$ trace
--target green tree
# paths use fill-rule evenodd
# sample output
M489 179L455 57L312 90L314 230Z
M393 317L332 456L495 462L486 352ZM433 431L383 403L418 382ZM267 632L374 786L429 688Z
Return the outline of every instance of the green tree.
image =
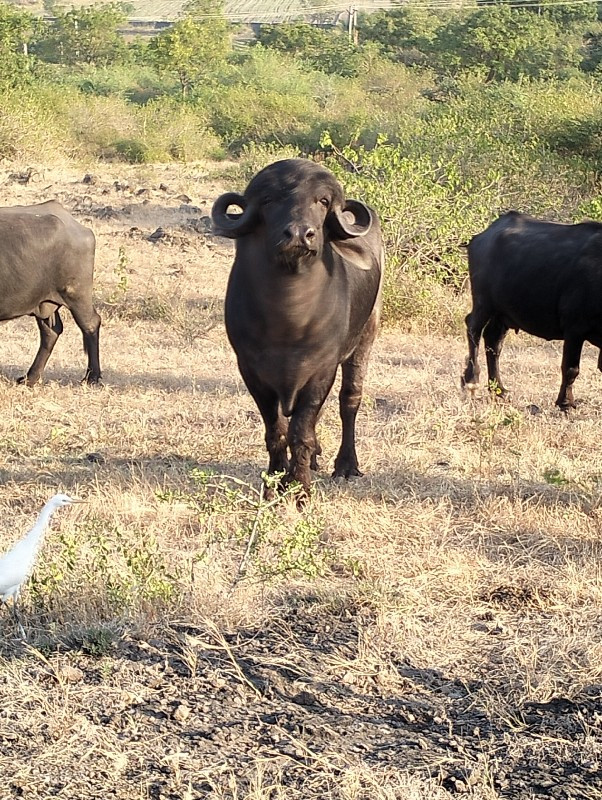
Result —
M407 61L416 60L416 53L424 53L435 39L438 30L443 24L441 17L432 13L426 8L409 4L401 7L360 15L358 26L361 43L371 42L378 45L384 55L394 60Z
M577 66L580 56L577 42L562 34L557 24L548 17L535 15L525 10L517 10L504 4L480 8L471 14L454 16L438 33L429 50L437 67L442 71L455 71L467 68L484 68L488 80L516 80L521 77L537 78L552 75Z
M103 66L127 59L127 45L117 28L127 20L128 7L125 3L112 2L95 6L75 8L65 12L59 9L55 9L55 19L47 37L39 46L38 51L41 57L48 61L71 65L81 63L86 63Z
M258 38L258 43L269 48L294 55L302 59L308 66L330 74L336 74L346 77L353 77L357 75L361 64L361 50L348 39L347 35L338 30L325 30L306 23L293 23L287 24L262 26Z
M558 0L540 0L536 3L531 0L506 0L521 10L524 5L524 10L539 16L544 16L554 21L563 27L577 27L581 28L585 25L595 23L598 18L599 10L599 4L592 2L580 2L573 4L558 3ZM491 5L491 1L489 0L481 5Z
M584 42L583 59L580 66L585 72L596 72L600 74L602 62L602 33L589 32L584 38Z
M178 80L183 98L185 98L193 86L209 71L223 62L230 49L229 25L223 14L223 6L221 0L193 0L184 7L184 16L172 26L151 39L147 51L149 59L160 72L171 74Z
M41 23L28 12L20 10L10 4L2 3L0 7L0 82L5 85L15 85L23 82L31 73L32 62L27 49L41 27Z

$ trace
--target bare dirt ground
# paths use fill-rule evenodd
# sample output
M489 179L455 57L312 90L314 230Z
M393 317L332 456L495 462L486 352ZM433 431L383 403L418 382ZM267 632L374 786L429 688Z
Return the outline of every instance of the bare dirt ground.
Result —
M335 394L328 400L319 430L325 457L310 506L300 515L288 499L271 506L259 501L259 474L267 462L258 414L240 379L222 325L222 301L233 250L231 243L210 237L206 217L215 196L233 184L226 165L134 167L96 166L87 169L20 170L6 167L0 175L0 202L5 205L57 198L97 235L96 303L103 318L101 341L104 388L80 386L85 367L79 332L69 315L42 384L32 390L14 384L32 360L38 334L31 318L4 325L0 342L0 552L28 529L45 500L57 490L70 491L87 503L58 512L22 604L28 641L21 642L9 613L0 618L0 798L246 798L437 799L459 794L475 798L601 798L602 760L601 387L594 348L587 348L575 393L581 403L567 416L552 406L559 384L560 345L509 335L501 366L512 395L508 404L463 396L458 385L466 350L463 338L384 331L376 344L358 428L358 450L365 477L348 483L329 480L340 432ZM245 569L240 569L251 537L254 544Z

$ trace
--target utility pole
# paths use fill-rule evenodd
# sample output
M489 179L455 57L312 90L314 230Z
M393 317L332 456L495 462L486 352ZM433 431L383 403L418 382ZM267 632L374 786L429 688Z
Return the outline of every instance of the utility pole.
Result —
M354 40L354 33L357 22L357 9L352 6L347 8L348 18L348 33L349 41L351 44Z

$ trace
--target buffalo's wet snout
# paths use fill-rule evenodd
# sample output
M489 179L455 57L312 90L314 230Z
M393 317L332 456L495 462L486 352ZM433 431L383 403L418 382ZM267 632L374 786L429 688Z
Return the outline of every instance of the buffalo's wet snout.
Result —
M290 224L284 229L282 239L282 246L285 248L302 248L308 251L315 249L316 230L312 227L304 224Z

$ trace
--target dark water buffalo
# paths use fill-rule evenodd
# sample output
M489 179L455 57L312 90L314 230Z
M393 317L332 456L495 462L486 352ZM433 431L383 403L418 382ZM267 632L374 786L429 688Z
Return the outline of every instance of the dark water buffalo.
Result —
M517 212L512 211L501 216L484 231L473 238L468 245L468 255L473 307L466 319L469 350L463 385L469 387L478 381L479 370L477 362L480 337L484 337L489 380L497 393L505 393L499 374L499 357L504 337L509 329L522 330L547 340L564 340L562 363L562 382L556 404L564 410L574 406L572 386L578 374L582 348L585 340L602 348L602 224L590 221L572 225L541 221ZM598 361L598 368L602 370L602 354Z
M236 239L236 254L228 285L225 308L226 327L243 378L260 411L265 424L270 473L285 471L284 484L296 479L309 494L310 468L317 468L316 456L321 452L314 429L323 404L333 384L338 366L342 364L342 383L339 397L343 439L335 463L333 477L360 475L355 446L355 422L369 356L379 320L383 254L379 222L374 212L360 201L345 199L341 185L327 169L306 159L288 159L271 164L253 177L243 196L228 192L214 203L212 214L215 233ZM229 207L238 206L243 213L228 212Z
M77 222L58 202L51 201L37 205L0 208L0 322L27 315L35 315L40 334L40 347L27 375L19 380L31 386L39 380L63 327L59 312L60 306L67 306L83 334L84 348L88 358L88 364L85 379L88 383L97 383L101 377L99 358L99 336L100 318L92 305L92 290L95 244L94 233Z

